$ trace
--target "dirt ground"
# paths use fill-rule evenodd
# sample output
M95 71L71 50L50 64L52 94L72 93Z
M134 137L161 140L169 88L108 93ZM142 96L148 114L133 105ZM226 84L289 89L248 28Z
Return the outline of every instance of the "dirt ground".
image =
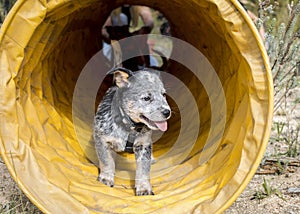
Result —
M0 159L0 213L3 214L26 213L31 214L36 213L41 213L30 201L19 188L11 177L6 167L1 158Z
M289 214L300 214L300 192L292 194L288 192L294 188L300 188L300 168L297 167L296 171L292 173L285 173L281 175L255 175L244 191L235 202L224 214ZM264 177L269 183L270 187L281 192L282 193L274 193L270 195L263 199L259 199L255 198L255 193L258 191L263 191L262 185L264 182Z
M289 98L289 102L284 110L280 110L275 113L274 120L274 124L280 124L273 126L271 138L263 160L256 174L243 192L231 207L224 214L263 214L267 213L274 214L300 214L300 157L299 136L295 134L292 136L286 136L293 140L296 147L296 156L290 157L285 153L291 150L289 144L283 140L287 129L294 129L299 126L300 116L300 102L293 102L300 97L300 87L292 92ZM0 157L0 214L17 213L41 213L27 198L21 191L14 182L11 177L3 162Z

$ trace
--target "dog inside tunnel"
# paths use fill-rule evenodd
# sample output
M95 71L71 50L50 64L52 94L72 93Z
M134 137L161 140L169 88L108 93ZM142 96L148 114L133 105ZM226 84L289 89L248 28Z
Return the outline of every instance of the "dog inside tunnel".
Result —
M230 206L250 181L261 159L268 141L273 108L272 79L265 50L255 27L237 0L218 1L214 0L149 1L131 0L106 1L102 0L74 1L64 0L48 1L18 0L1 27L0 37L1 81L0 92L2 96L0 140L1 155L14 179L27 196L45 213L121 213L182 212L220 213ZM153 136L153 155L155 160L151 167L151 181L155 196L134 197L134 178L135 168L134 155L126 153L117 154L115 185L112 189L97 181L98 169L92 136L93 118L97 107L107 89L113 84L113 80L105 74L115 65L114 56L103 52L109 48L104 48L103 28L112 12L124 5L149 7L155 21L151 33L145 27L140 34L122 38L119 42L122 47L138 38L148 38L144 44L152 58L152 64L144 59L140 60L138 69L149 66L162 67L163 61L158 51L167 57L167 64L161 72L172 113L166 133L156 132ZM127 33L137 32L143 24L140 18L136 29L131 24ZM136 53L122 51L122 57L129 58L136 57Z

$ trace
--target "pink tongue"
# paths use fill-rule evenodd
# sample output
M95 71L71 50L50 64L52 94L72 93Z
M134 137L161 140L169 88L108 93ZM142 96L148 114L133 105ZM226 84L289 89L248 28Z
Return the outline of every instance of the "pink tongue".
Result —
M161 121L163 122L154 122L157 127L162 131L163 131L163 132L167 130L168 126L166 121Z

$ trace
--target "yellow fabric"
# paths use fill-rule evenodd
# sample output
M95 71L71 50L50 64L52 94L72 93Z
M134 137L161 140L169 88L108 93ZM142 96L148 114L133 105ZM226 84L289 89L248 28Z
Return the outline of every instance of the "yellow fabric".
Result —
M1 155L14 179L29 198L45 213L193 213L220 213L230 206L246 186L253 175L263 155L269 136L272 117L273 93L272 80L267 57L258 34L253 24L236 0L178 0L168 1L154 0L150 1L56 0L19 0L9 14L0 31L0 139ZM185 68L175 63L171 64L171 73L185 83L195 98L201 120L201 127L197 141L186 160L160 177L156 177L151 180L156 196L134 197L133 180L115 178L115 188L109 188L96 181L98 168L88 160L87 156L94 156L85 152L77 139L72 120L72 98L76 81L84 65L101 47L99 40L99 31L90 29L99 29L112 9L124 3L143 4L161 10L171 22L173 36L184 40L196 47L205 55L217 72L223 87L226 98L227 115L224 134L217 152L204 164L198 164L200 155L208 155L210 148L202 150L209 133L219 130L218 124L210 130L211 106L200 82ZM180 128L180 117L171 118L170 129L154 149L154 157L166 153L176 139ZM164 163L158 162L152 166L154 170L164 168ZM178 154L168 160L176 162ZM89 135L81 137L89 139ZM128 154L129 159L134 158Z

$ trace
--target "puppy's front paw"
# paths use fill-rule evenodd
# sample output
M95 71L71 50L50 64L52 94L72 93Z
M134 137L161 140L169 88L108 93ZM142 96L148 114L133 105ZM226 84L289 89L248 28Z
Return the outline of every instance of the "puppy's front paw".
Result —
M97 180L110 187L113 187L114 185L114 175L107 174L103 173L100 173L100 174L97 179Z
M136 196L154 195L154 193L153 193L151 185L149 181L143 181L141 182L137 182L136 187L135 185L136 191Z

